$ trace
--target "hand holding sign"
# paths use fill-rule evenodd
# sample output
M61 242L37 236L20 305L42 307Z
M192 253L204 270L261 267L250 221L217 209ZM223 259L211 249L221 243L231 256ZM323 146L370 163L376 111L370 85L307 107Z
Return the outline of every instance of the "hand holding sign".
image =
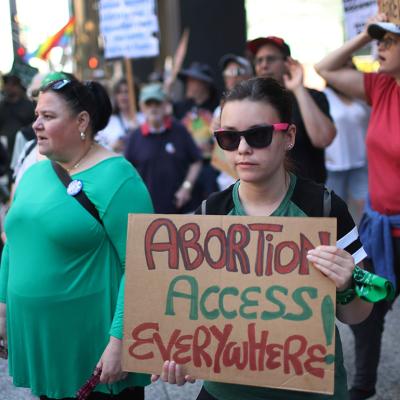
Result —
M163 365L161 375L152 375L151 380L153 384L161 377L161 381L167 382L171 384L176 384L180 386L184 385L186 382L193 383L197 380L189 375L185 375L182 365L175 363L177 362L166 360Z
M334 246L319 246L308 252L307 259L313 263L316 268L334 282L338 291L342 291L348 288L351 284L353 271L355 266L353 257L347 252Z

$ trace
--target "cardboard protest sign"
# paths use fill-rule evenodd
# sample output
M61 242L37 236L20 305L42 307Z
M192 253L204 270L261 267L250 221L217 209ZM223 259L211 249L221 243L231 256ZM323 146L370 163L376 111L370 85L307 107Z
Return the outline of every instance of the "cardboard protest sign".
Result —
M332 394L334 385L335 323L335 285L308 262L306 256L308 250L322 244L336 243L336 220L324 218L295 218L133 214L129 216L126 269L125 308L123 355L123 370L160 373L164 360L173 360L184 366L186 372L197 378L224 382Z
M400 0L380 0L379 8L381 12L385 13L388 18L389 22L400 24Z

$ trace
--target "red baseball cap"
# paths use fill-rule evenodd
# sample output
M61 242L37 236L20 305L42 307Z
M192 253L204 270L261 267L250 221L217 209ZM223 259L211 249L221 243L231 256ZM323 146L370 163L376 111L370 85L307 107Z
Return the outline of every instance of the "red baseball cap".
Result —
M286 42L281 38L274 36L269 36L267 37L260 37L253 40L247 42L247 49L255 56L259 49L261 47L267 44L270 44L276 46L282 53L285 57L289 57L291 54L290 48Z

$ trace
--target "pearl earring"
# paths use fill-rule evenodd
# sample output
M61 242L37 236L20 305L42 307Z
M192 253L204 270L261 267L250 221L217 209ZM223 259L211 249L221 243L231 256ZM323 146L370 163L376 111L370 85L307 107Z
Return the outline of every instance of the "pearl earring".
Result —
M86 139L86 135L85 132L80 132L80 136L82 141L84 141Z
M293 148L293 144L292 143L288 145L288 150L291 150Z

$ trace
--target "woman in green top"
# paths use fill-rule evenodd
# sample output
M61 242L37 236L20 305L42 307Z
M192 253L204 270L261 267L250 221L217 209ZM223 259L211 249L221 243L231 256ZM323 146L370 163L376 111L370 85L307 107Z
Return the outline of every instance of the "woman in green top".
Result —
M122 310L118 293L123 287L127 217L128 213L149 213L153 211L151 200L144 184L134 168L123 158L94 143L93 138L97 131L105 127L111 113L111 104L105 89L95 81L84 84L77 81L61 80L51 83L42 89L36 110L37 118L33 126L38 140L39 152L49 158L32 166L24 175L17 189L14 201L6 220L7 243L3 253L0 274L0 339L9 347L9 370L15 386L30 387L33 393L43 399L72 398L96 368L101 369L100 383L89 399L108 398L118 394L119 399L144 399L144 386L150 382L147 375L123 373L121 368ZM82 189L98 211L100 219L96 219L74 196ZM62 166L73 179L67 190L53 168L52 161ZM7 336L4 321L7 309Z
M221 115L221 129L215 133L216 140L225 153L225 157L236 171L240 180L224 191L211 196L203 206L200 212L214 215L287 216L310 216L315 217L327 215L337 218L338 246L319 246L308 253L307 257L318 269L334 282L339 292L348 289L352 281L354 266L366 256L358 237L357 230L344 202L332 193L329 203L330 211L324 212L324 187L311 181L303 179L288 171L288 152L294 145L296 128L291 122L290 94L275 80L268 78L255 78L238 84L226 97ZM259 400L294 399L321 400L326 398L341 400L347 399L347 385L339 334L336 329L335 382L334 395L330 396L313 393L308 393L206 381L197 400L241 400L246 399ZM360 322L367 317L371 309L371 304L356 298L345 305L337 304L337 318L345 323L352 324ZM193 377L184 375L183 367L172 361L165 361L161 375L162 380L180 385L188 381L193 382ZM153 376L153 381L157 380L159 376Z

